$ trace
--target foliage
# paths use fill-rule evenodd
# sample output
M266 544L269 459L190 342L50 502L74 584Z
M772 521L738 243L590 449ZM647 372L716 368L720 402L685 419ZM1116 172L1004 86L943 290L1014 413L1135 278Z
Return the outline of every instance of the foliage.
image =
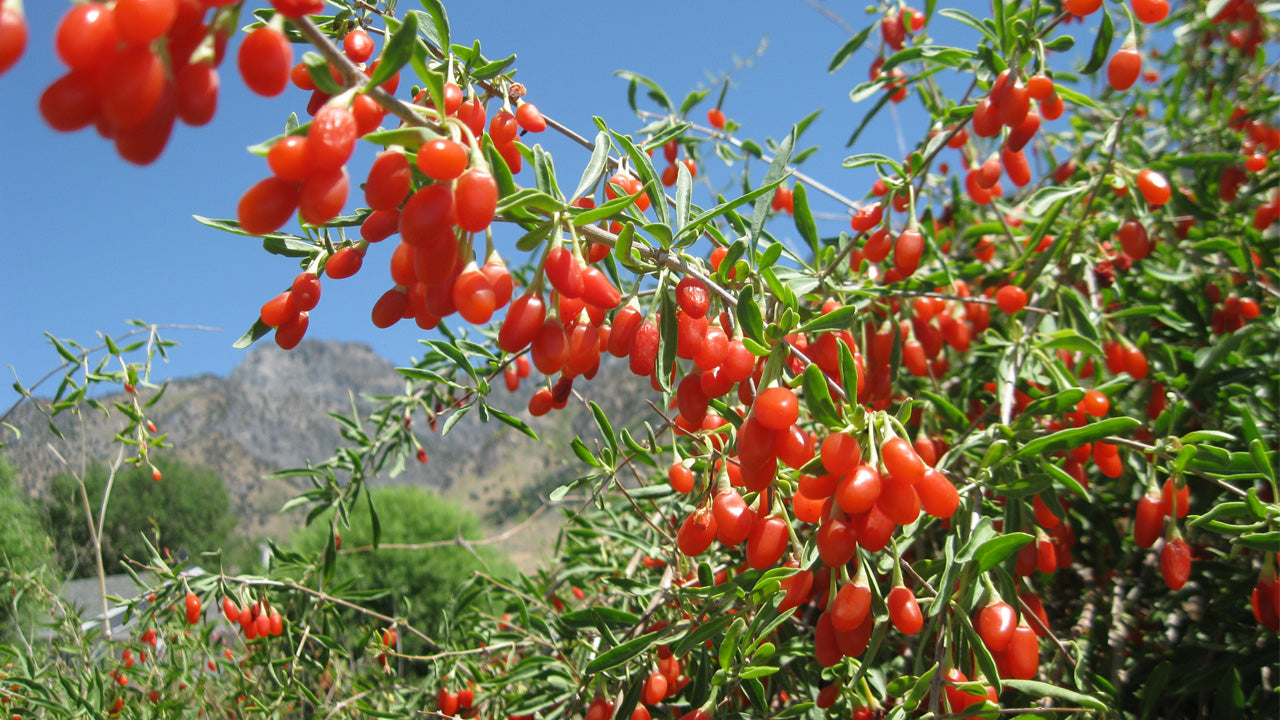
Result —
M374 495L377 505L395 512L380 512L380 540L375 547L370 515L362 507L354 510L348 526L338 528L342 546L326 586L335 592L364 594L363 607L400 619L434 637L447 636L454 603L465 586L472 585L477 573L500 579L512 574L511 565L485 545L470 545L480 539L477 519L453 503L441 499L429 489L411 486L393 486L378 489ZM298 533L290 544L307 559L321 554L330 540L330 526L316 522ZM426 649L411 637L405 639L405 652L418 653Z
M240 345L268 336L287 350L303 338L322 283L350 276L387 245L393 286L370 305L375 327L412 319L431 334L424 356L402 369L406 389L364 417L335 415L347 443L329 458L278 473L312 484L293 503L330 530L306 554L275 548L282 574L187 576L148 547L159 588L128 603L142 627L169 631L169 656L145 671L162 707L288 715L466 713L513 717L817 717L830 706L853 716L1235 717L1274 709L1279 605L1277 232L1280 136L1270 64L1277 18L1249 0L1201 3L997 0L984 18L929 2L923 12L885 2L829 63L838 72L873 41L869 80L852 88L856 140L889 102L918 102L933 124L905 158L862 152L843 164L876 171L861 202L848 199L802 172L805 117L784 138L746 139L718 96L702 127L691 114L712 96L696 90L678 104L647 76L620 72L642 126L627 132L598 119L588 157L559 161L584 167L572 193L534 135L551 127L512 80L514 58L492 59L454 36L440 2L397 14L391 4L350 4L328 17L321 2L279 0L256 12L241 75L255 92L315 86L310 121L258 146L273 175L245 192L235 220L199 219L216 230L264 237L264 249L299 263L291 289L267 302ZM431 632L406 620L404 596L380 612L365 592L342 584L338 537L367 518L370 545L384 543L406 511L369 481L426 457L410 429L417 417L446 434L467 412L533 433L493 386L515 387L538 370L530 416L582 401L595 425L568 444L584 470L548 500L581 500L547 569L510 583L469 583ZM12 669L20 702L121 711L129 694L43 654ZM606 349L652 383L654 417L634 433L599 407L588 387ZM140 111L106 89L100 114L126 160L147 162L134 133ZM343 216L356 137L383 149L365 184L367 207ZM222 600L242 632L189 611L190 634L163 607ZM378 67L361 67L364 38L338 50L352 23L386 29ZM742 194L704 198L693 187L715 156ZM847 207L851 232L818 221L808 199L820 191ZM940 47L926 28L962 24L980 33L975 47ZM234 27L240 3L218 8L197 34ZM136 402L120 441L143 452ZM317 49L291 74L288 41ZM396 95L401 72L424 89L409 102ZM515 240L509 269L494 237L506 227ZM206 53L165 55L204 72ZM63 627L68 647L88 648L77 627ZM498 618L477 597L500 590ZM73 130L65 114L45 111L51 126ZM57 406L93 402L60 389ZM1090 45L1077 63L1057 54ZM426 650L404 652L405 634Z
M7 599L0 612L0 636L7 636L10 624L21 617L16 605L17 599L10 591L22 584L15 579L33 576L49 584L54 580L50 572L52 553L51 539L33 505L15 482L16 473L12 464L0 455L0 596Z
M220 550L229 553L235 551L236 542L231 533L236 521L230 509L230 495L222 480L207 468L194 466L160 453L152 455L150 467L126 466L113 473L109 467L98 462L90 467L82 480L91 507L101 508L109 480L113 487L102 527L102 560L107 573L124 573L125 559L144 560L150 557L149 545L163 550L166 556L187 555L196 566L205 562L199 555ZM49 494L45 499L44 514L53 533L58 572L68 579L95 575L92 532L85 516L80 479L62 473L52 479ZM153 471L161 472L162 481L153 480Z

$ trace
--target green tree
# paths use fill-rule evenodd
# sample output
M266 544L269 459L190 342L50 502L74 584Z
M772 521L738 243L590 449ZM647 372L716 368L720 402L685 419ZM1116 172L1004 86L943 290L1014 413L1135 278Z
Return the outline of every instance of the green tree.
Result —
M153 480L152 468L129 466L120 469L112 482L102 533L103 566L108 573L122 572L124 558L146 560L149 555L144 537L159 549L175 555L183 551L192 556L205 552L230 549L235 518L230 512L230 497L224 482L208 468L193 466L166 456L152 456L152 462L161 475L160 481ZM50 494L45 503L45 514L53 536L58 570L67 577L84 577L94 573L92 541L79 484L72 475L59 475L52 480ZM110 476L109 467L95 463L87 472L84 483L96 522Z
M369 512L361 510L350 515L350 526L337 528L342 548L335 560L331 587L334 591L377 595L374 599L360 603L365 607L403 620L435 637L443 632L463 584L480 572L495 576L511 576L511 563L488 547L462 544L481 537L476 517L425 488L412 486L379 487L372 493L380 527L379 547L375 550ZM295 548L307 555L320 552L329 541L329 525L317 522L301 530L294 540Z
M24 494L14 481L16 474L14 467L4 458L0 456L0 597L5 601L0 606L0 637L6 636L12 620L22 616L18 592L25 584L24 578L47 584L52 578L49 570L52 557L52 542L41 521L37 508Z

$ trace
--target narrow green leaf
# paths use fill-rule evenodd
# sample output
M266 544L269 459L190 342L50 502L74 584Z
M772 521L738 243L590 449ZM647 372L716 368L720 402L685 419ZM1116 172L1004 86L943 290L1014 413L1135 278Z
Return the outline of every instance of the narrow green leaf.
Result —
M852 305L846 305L821 315L805 324L798 331L802 333L809 334L830 330L850 330L853 326L852 318L860 312L859 308Z
M1105 702L1092 696L1038 681L1007 679L1002 682L1006 688L1011 688L1035 698L1052 698L1063 701L1068 704L1100 711L1107 711L1110 706Z
M974 553L974 560L977 564L980 573L985 572L996 566L1034 540L1033 536L1026 533L1017 532L1002 535L988 540L978 547Z
M254 323L233 345L233 349L243 349L248 347L262 337L269 333L273 328L267 325L259 318Z
M569 199L574 200L583 196L599 179L607 166L608 157L612 147L609 132L602 130L597 133L591 157L573 194Z
M742 290L736 308L736 314L739 322L745 334L750 338L761 342L765 342L764 324L759 308L755 301L753 289L749 285Z
M375 551L378 548L381 535L381 525L378 513L372 497L372 493L366 488L364 495L365 495L370 516L372 535L372 544Z
M739 615L733 621L720 644L719 653L719 662L722 670L728 670L737 651L738 642L746 628L746 621Z
M825 374L815 363L810 365L804 370L803 385L808 408L815 419L830 428L840 427L843 423L829 393Z
M437 49L444 50L450 47L450 26L444 6L439 0L421 0L421 4L430 16L435 33L428 33L437 44Z
M1091 51L1090 58L1081 72L1085 74L1091 74L1098 71L1108 59L1114 32L1114 25L1106 6L1105 2L1101 8L1102 14L1101 22Z
M614 72L615 75L643 85L650 89L650 97L654 99L660 106L669 113L674 113L675 109L672 103L666 94L659 85L647 77L630 71L619 70Z
M767 184L784 179L789 173L787 167L795 142L796 130L793 126L787 137L780 143L774 159L765 175L763 183ZM770 197L761 196L755 200L750 226L750 241L753 251L756 246L766 218L770 210L769 205Z
M651 205L660 223L666 225L670 225L670 218L665 196L660 190L662 186L648 154L637 147L630 137L611 130L613 138L631 160L633 169L638 175L650 197Z
M807 191L803 183L797 183L793 190L793 211L794 221L798 232L809 246L815 257L819 254L820 241L814 217L807 201Z
M323 56L316 52L308 51L303 56L302 60L317 90L332 95L340 93L342 89L342 85L335 81L329 67L328 62Z
M678 341L678 323L676 309L671 293L661 288L662 296L661 302L662 314L659 327L659 346L655 374L659 385L665 393L669 390L672 377L672 370L675 364Z
M602 437L616 455L618 451L618 447L615 433L609 420L601 407L595 401L588 401L588 404Z
M377 67L370 76L367 86L374 87L381 85L407 64L411 58L417 41L418 23L418 15L409 12L399 24L386 44ZM389 32L394 19L387 17Z
M659 632L652 632L640 636L616 646L592 659L585 668L586 674L594 674L623 664L642 653L654 644L659 636Z
M686 165L681 162L676 164L677 174L674 228L678 234L688 223L690 215L692 197L692 178Z
M1030 455L1042 454L1075 447L1114 435L1122 434L1141 425L1140 421L1130 417L1116 417L1089 424L1079 428L1069 428L1039 437L1025 444L1006 460L1016 459Z
M828 69L828 73L833 73L845 64L850 57L865 43L876 25L873 24L868 26L853 36L840 47L830 61Z
M1266 552L1275 553L1280 552L1280 531L1271 531L1267 532L1260 532L1248 533L1232 539L1233 544L1239 545Z

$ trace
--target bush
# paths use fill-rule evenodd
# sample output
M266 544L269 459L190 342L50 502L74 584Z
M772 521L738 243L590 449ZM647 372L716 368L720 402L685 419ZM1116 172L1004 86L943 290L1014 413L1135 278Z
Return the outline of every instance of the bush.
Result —
M989 15L887 4L832 57L830 71L876 50L868 80L853 88L855 141L889 103L918 102L931 125L905 157L857 153L842 164L876 171L857 202L803 172L805 117L783 138L749 139L709 91L691 91L679 105L652 79L628 71L629 101L644 125L627 134L601 120L565 184L536 134L557 126L529 103L511 65L454 36L440 3L395 16L386 5L348 4L328 18L320 1L274 0L239 47L243 79L259 93L314 86L308 121L259 146L272 176L246 190L234 220L201 220L227 233L263 236L265 250L297 260L289 290L267 301L239 346L270 336L288 350L304 337L322 285L388 262L391 288L369 303L375 327L412 320L429 335L424 356L402 369L407 389L364 417L339 418L347 444L310 466L280 471L313 484L294 501L333 530L306 554L275 551L289 569L280 575L187 577L154 554L149 564L167 584L132 605L141 626L169 633L168 656L147 670L166 707L237 713L473 714L515 717L817 717L830 707L855 718L929 716L1235 717L1273 709L1280 593L1277 583L1277 231L1280 140L1268 54L1278 21L1253 2L995 2ZM532 434L524 418L548 413L582 401L595 426L569 443L584 470L547 501L581 500L546 571L508 583L472 584L431 633L405 620L403 601L378 612L360 589L330 582L342 565L337 536L367 511L370 543L405 518L368 481L427 457L410 428L422 420L445 434L468 412ZM165 61L138 40L107 71L161 85L152 104L125 102L111 83L88 109L74 102L97 89L74 71L49 89L41 110L57 130L100 123L125 159L146 164L162 149L177 109L164 103ZM122 711L131 692L105 688L100 674L43 657L14 669L21 702ZM651 384L654 413L643 432L626 430L592 399L606 350ZM344 216L357 137L381 148L364 185L366 207ZM209 48L190 57L171 34L167 62L195 75L196 109L209 109ZM199 608L224 598L246 644L202 622ZM977 30L975 47L939 47L928 30L945 21ZM84 379L134 384L147 368L110 343L104 352L130 372ZM538 370L528 408L503 410L497 380L516 388ZM849 230L814 214L809 197L821 191L846 208ZM362 22L386 31L378 66L363 67ZM232 28L240 5L220 6L191 32ZM291 71L290 41L319 51ZM725 194L695 192L694 181L715 173ZM100 55L83 47L63 60L91 66ZM1081 66L1054 54L1089 45ZM953 72L968 89L957 97L941 79ZM185 605L190 633L163 608ZM492 588L498 616L473 598ZM146 414L136 401L122 437ZM405 653L406 633L426 650Z

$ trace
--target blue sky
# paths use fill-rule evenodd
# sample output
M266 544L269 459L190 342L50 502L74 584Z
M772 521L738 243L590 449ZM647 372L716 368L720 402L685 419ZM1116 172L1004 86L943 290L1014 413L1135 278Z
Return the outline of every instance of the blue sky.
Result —
M303 112L308 96L292 88L273 100L250 95L234 67L235 39L223 67L218 114L204 128L177 127L163 156L154 165L139 169L118 158L112 145L88 130L66 136L47 129L35 109L42 90L64 71L52 51L52 33L67 3L27 2L31 40L24 60L0 79L5 106L0 112L0 135L7 139L0 185L9 232L7 260L0 265L0 366L10 365L28 383L58 363L42 332L89 343L96 332L123 333L126 319L216 327L220 332L170 331L180 344L162 377L228 372L244 355L231 345L256 317L260 304L285 288L299 269L293 260L265 254L258 240L223 233L198 225L190 216L233 217L240 194L268 174L264 160L243 149L278 133L290 112ZM865 2L725 1L626 3L550 2L532 4L471 0L449 3L454 43L479 39L490 58L517 53L518 77L543 112L588 135L594 114L625 132L641 126L626 104L627 83L612 74L623 68L651 76L677 101L750 57L750 63L735 70L724 111L742 124L741 137L784 136L792 123L819 107L826 110L803 139L822 148L804 169L850 197L862 198L873 175L840 168L841 159L857 151L899 155L895 120L909 143L921 137L923 112L914 98L880 117L853 149L843 144L872 101L851 104L848 90L864 80L879 41L878 33L836 74L827 74L827 63L849 34L816 7L838 15L858 30L871 22ZM385 269L391 246L373 247L362 272L353 279L325 282L322 303L312 314L308 337L366 342L395 363L418 354L420 333L410 322L379 331L369 323L369 308L391 283ZM572 184L588 156L547 133L537 139L555 153L558 171ZM930 28L948 44L971 43L966 27L937 17ZM350 211L358 205L359 183L375 148L366 145L353 163ZM708 157L703 169L727 177L720 161ZM832 235L848 224L828 220L819 230ZM816 211L840 212L838 205L814 200ZM776 222L774 232L795 236L793 226ZM705 103L691 118L705 124ZM13 374L4 367L6 389ZM413 81L406 75L401 96Z

